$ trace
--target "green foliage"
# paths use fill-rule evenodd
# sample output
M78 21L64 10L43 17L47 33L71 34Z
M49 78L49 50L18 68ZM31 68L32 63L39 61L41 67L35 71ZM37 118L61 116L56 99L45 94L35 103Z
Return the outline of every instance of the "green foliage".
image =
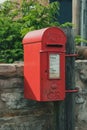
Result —
M23 25L21 31L23 37L27 32L38 29L44 28L50 26L58 26L59 24L56 18L57 14L58 16L59 8L59 3L57 2L55 2L51 4L48 5L50 6L44 6L36 2L32 1L32 0L28 3L24 0L23 1L22 10L23 18L22 16L23 20Z
M80 38L82 37L78 35L75 37L75 41L76 45L80 45L81 42L85 43L86 44L87 44L87 40L82 38Z
M13 62L18 60L23 60L23 52L22 45L21 43L24 35L28 32L34 30L39 29L50 26L58 26L59 24L56 18L59 14L59 4L58 2L54 2L50 4L48 5L50 6L44 6L38 3L39 2L35 2L32 0L29 1L31 2L26 2L26 0L22 0L22 2L20 6L17 2L12 2L9 0L7 0L7 1L0 5L0 62L12 63Z
M72 27L74 25L70 22L67 22L63 24L60 26L65 28L66 27Z
M21 61L22 59L23 54L23 50L21 49L15 49L9 50L11 49L7 49L5 50L1 50L0 54L1 52L1 57L0 62L4 62L11 63L15 61Z
M15 3L8 1L4 3L5 4L0 5L0 62L5 62L10 63L16 61L14 60L18 60L22 59L23 55L23 51L21 43L22 37L20 32L21 24L19 21L19 19L15 20L14 17L18 15L18 10L15 10L15 8L17 5L17 3L13 2ZM20 54L21 52L21 56Z

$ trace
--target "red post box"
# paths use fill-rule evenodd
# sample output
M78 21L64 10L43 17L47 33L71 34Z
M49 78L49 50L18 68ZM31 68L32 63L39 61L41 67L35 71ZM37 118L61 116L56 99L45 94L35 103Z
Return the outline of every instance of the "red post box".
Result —
M64 32L59 28L55 27L50 27L43 29L34 31L27 33L23 39L24 51L24 92L25 98L31 99L39 101L49 101L64 100L65 96L65 50L66 36Z

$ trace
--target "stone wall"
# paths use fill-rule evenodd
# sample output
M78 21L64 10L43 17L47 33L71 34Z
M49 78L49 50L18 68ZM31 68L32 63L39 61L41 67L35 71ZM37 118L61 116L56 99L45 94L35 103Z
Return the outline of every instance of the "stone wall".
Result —
M55 126L54 119L54 109L53 104L52 102L46 103L47 102L42 103L25 99L24 100L23 91L23 63L18 63L13 64L0 64L0 130L54 130ZM76 87L80 88L79 89L79 92L75 94L76 104L75 118L76 122L76 130L87 130L87 60L77 60L76 63Z
M76 103L76 113L75 111L76 115L76 127L77 129L75 130L87 130L87 60L77 60L76 63L76 76L75 74L76 80L76 87L80 88L79 89L79 91L76 95L75 97L76 101L75 99Z
M23 64L0 64L0 130L50 130L54 130L54 126L52 125L54 120L53 119L53 113L52 109L53 107L52 103L41 103L34 101L24 99L23 94Z

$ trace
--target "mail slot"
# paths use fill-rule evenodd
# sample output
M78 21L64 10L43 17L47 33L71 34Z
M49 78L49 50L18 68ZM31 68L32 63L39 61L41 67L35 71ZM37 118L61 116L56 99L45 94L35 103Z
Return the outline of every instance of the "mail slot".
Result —
M39 30L37 30L27 33L23 39L24 55L24 94L25 98L31 99L39 101L51 101L64 100L65 98L65 56L66 48L65 50L66 37L65 33L62 30L62 29L55 27L48 27L50 28L46 28Z

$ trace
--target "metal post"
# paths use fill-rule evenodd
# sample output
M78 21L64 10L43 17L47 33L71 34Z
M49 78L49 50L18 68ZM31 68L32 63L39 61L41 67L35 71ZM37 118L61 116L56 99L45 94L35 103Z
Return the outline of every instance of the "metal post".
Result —
M75 108L75 101L74 97L75 97L74 93L66 93L65 108L65 120L66 118L65 123L65 130L75 130L75 114L74 116ZM66 89L69 90L74 90L75 88L75 59L74 55L72 56L66 57ZM68 28L67 31L67 41L68 39L66 47L66 53L69 55L71 55L75 53L75 49L74 38L74 34L72 29Z

